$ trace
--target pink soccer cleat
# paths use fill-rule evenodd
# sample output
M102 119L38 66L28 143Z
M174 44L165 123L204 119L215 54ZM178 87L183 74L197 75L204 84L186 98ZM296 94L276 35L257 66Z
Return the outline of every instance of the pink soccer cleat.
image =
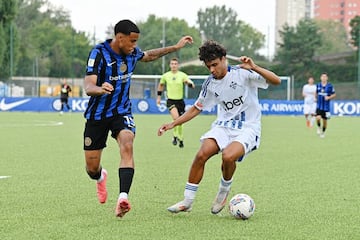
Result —
M106 202L107 198L107 192L106 185L107 175L107 171L104 169L102 169L102 173L103 179L102 178L101 182L97 182L97 196L100 203L103 204Z
M116 217L120 217L120 218L124 216L126 213L130 211L131 207L129 202L128 199L123 198L119 198L116 206L115 213Z

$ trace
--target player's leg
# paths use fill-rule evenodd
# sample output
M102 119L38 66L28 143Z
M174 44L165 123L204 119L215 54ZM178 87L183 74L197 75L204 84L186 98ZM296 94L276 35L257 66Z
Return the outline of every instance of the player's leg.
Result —
M101 167L100 162L102 150L85 150L86 168L87 174L88 174L90 178L97 181L97 196L100 203L105 203L107 199L106 178L107 180L107 171Z
M102 168L101 163L100 165L101 159L102 149L106 147L106 141L108 132L107 127L105 122L102 124L95 123L92 121L87 121L85 125L84 135L84 143L83 147L85 155L86 171L90 178L97 181L96 188L97 186L97 196L100 203L105 203L107 198L107 194L106 183L107 174L106 170Z
M222 171L223 177L225 181L231 180L236 168L236 163L239 158L245 155L245 152L244 145L239 142L234 141L225 148L222 152Z
M322 131L320 135L321 138L324 138L325 136L325 132L327 128L327 117L325 116L323 116L322 121L323 122L322 127Z
M309 110L310 112L309 106L308 104L304 104L304 109L303 113L304 111L304 115L306 122L306 126L309 127L310 127Z
M313 127L315 122L316 116L316 103L314 103L311 105L310 118L310 127Z
M60 114L63 114L64 106L64 101L62 97L60 100L61 103Z
M215 139L211 138L207 138L203 140L203 141L200 148L197 153L190 169L188 180L188 182L195 184L199 184L202 179L205 167L207 160L218 153L220 149L219 148Z
M112 122L112 137L116 138L120 151L120 160L118 172L119 182L119 194L115 211L115 215L118 217L123 217L131 208L130 204L128 200L128 195L132 184L134 173L133 143L135 136L135 124L131 116L122 116Z
M71 110L70 106L68 102L68 98L65 99L65 104L67 108L68 111L72 111Z
M170 104L172 105L168 107L168 108L170 112L170 114L173 120L177 119L179 117L179 113L177 108L175 104ZM178 131L178 126L176 126L173 130L173 138L172 143L173 145L177 145L177 141L179 140Z
M322 111L318 109L316 109L316 116L317 130L317 134L321 134L321 125L322 113L321 113Z
M306 124L307 127L310 127L310 121L309 114L305 114Z
M222 152L222 177L220 181L218 192L212 205L211 212L215 214L219 213L225 206L228 194L229 194L231 186L233 179L233 175L236 169L236 162L245 155L244 145L239 142L234 141L225 148Z
M185 147L184 146L184 142L183 129L183 125L178 125L177 127L178 129L177 134L178 132L179 146L181 148Z
M179 100L175 102L175 107L177 111L175 114L176 119L177 118L185 113L185 102L183 100ZM184 147L184 140L183 129L183 125L179 125L175 128L177 128L177 138L179 141L179 147L182 148Z
M204 173L205 165L208 159L219 152L219 148L216 142L212 137L204 139L200 148L196 155L189 172L188 181L186 184L184 192L184 200L179 202L174 205L169 207L168 210L173 213L177 213L182 211L186 212L191 210L192 204L195 198L198 187Z
M178 136L177 138L178 134L178 126L177 126L173 128L173 138L172 143L175 147L177 145L178 141Z

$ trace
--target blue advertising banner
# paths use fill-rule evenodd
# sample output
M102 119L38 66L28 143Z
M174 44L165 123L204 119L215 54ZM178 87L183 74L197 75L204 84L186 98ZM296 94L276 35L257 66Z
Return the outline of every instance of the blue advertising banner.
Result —
M52 98L42 98L24 97L18 98L4 97L0 99L0 111L21 111L44 112L53 112L60 111L61 107L60 99ZM303 115L303 101L270 100L260 100L261 109L264 115ZM158 106L155 99L132 99L133 114L168 114L168 111L166 107L166 102L164 99ZM333 100L331 103L331 115L350 116L360 116L360 100ZM73 112L84 112L88 103L88 98L70 98L69 103ZM195 101L195 99L186 99L185 101L187 110ZM215 107L212 111L203 113L205 114L216 114L217 110Z

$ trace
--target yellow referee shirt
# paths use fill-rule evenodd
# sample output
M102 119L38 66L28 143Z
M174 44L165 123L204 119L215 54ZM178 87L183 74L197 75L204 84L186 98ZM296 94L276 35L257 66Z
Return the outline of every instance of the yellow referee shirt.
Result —
M181 71L178 71L174 74L173 72L169 71L165 73L161 76L160 82L161 84L166 85L167 94L167 98L169 99L176 100L180 100L184 98L184 85L186 80L188 80L188 75Z

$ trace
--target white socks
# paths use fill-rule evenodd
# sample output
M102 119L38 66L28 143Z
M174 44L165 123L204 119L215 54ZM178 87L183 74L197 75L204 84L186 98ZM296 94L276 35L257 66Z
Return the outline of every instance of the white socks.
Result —
M198 190L198 184L194 184L187 182L185 187L184 196L184 204L189 205L191 205L193 202L195 198L197 190Z

